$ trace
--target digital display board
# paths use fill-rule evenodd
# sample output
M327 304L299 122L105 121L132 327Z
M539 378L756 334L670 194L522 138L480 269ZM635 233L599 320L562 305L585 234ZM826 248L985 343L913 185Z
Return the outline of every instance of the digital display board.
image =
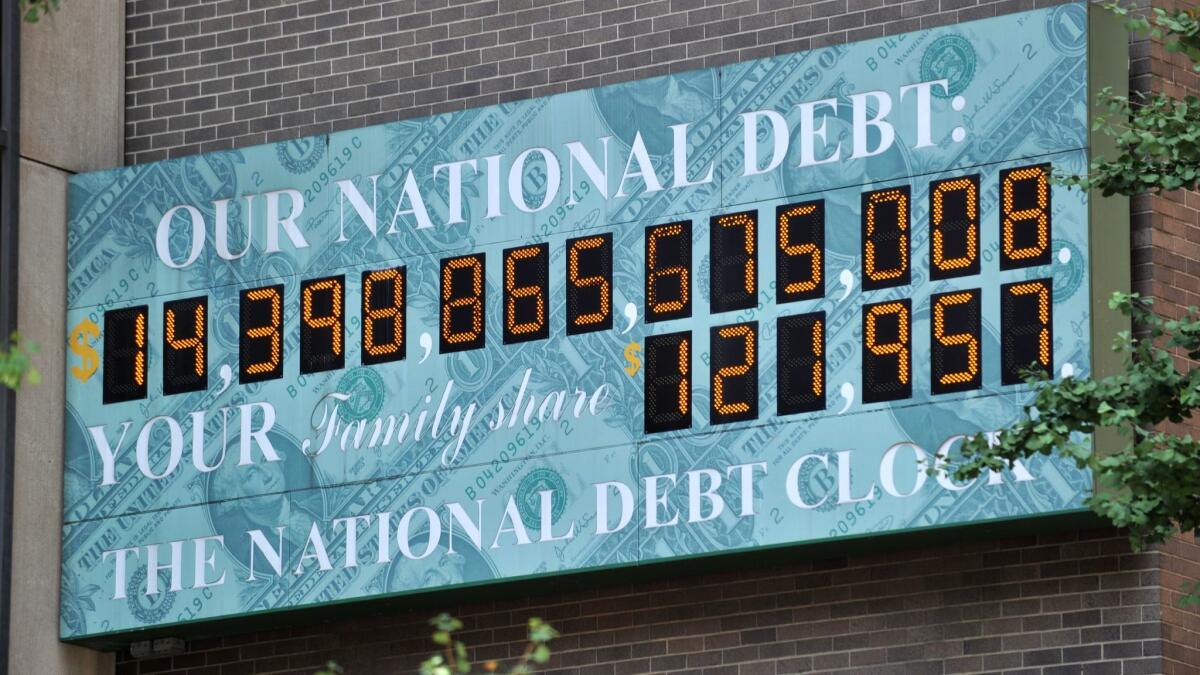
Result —
M1083 171L1088 164L1088 9L1072 4L978 22L354 131L77 176L71 183L62 636L67 639L526 577L899 531L1080 511L1092 479L1070 463L1042 457L964 485L920 468L952 457L961 435L990 431L1017 418L1030 393L1020 376L1032 367L1054 377L1090 373L1093 278L1089 196L1051 181L1053 173Z

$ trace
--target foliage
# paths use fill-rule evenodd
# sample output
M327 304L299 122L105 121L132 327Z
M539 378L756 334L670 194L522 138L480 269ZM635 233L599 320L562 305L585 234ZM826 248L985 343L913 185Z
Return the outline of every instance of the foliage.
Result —
M454 638L454 632L460 630L464 624L445 612L429 621L435 629L432 640L443 648L442 652L431 656L420 665L420 675L460 675L474 672L465 644ZM548 662L551 655L548 643L559 634L551 625L537 618L529 618L528 623L528 643L523 653L509 671L509 675L528 675L534 672L535 668ZM495 661L487 661L480 665L487 672L496 672L500 665Z
M454 637L454 633L462 629L463 623L448 613L441 613L428 622L435 628L432 639L442 649L420 664L419 675L468 675L475 671L465 644ZM508 675L532 675L538 666L543 665L549 661L551 653L548 643L559 635L551 625L537 618L529 618L528 623L528 643L523 653L508 671ZM314 675L344 675L344 670L336 663L332 661ZM479 665L485 673L493 673L499 671L500 665L497 661L486 661Z
M1153 39L1163 39L1165 49L1169 52L1183 54L1197 64L1193 68L1200 73L1200 15L1192 9L1168 11L1161 8L1153 8L1154 26L1145 15L1131 13L1130 9L1110 3L1109 8L1119 15L1129 17L1127 25L1130 30L1150 35Z
M7 351L0 349L0 383L14 390L18 390L23 380L30 384L35 385L40 383L40 374L32 363L32 355L38 351L38 345L31 341L21 339L18 333L14 332L10 338L10 345Z
M1194 306L1182 319L1166 320L1151 311L1151 300L1117 292L1109 302L1111 308L1131 317L1144 332L1137 335L1123 330L1114 341L1113 350L1121 354L1124 372L1099 379L1067 377L1051 384L1031 374L1028 381L1038 386L1034 400L1026 406L1026 417L998 434L975 436L962 445L963 463L958 466L955 476L964 480L987 470L1002 470L1017 458L1056 452L1092 469L1102 488L1089 499L1091 508L1117 526L1127 528L1137 546L1163 542L1179 529L1192 530L1200 527L1200 496L1195 488L1200 471L1200 441L1155 429L1158 424L1185 421L1200 405L1200 369L1178 370L1171 349L1176 349L1194 359L1200 359L1200 314ZM1115 429L1126 442L1112 454L1096 455L1086 437L1101 428Z
M1029 376L1037 391L1021 420L1000 432L967 438L962 447L962 462L954 472L960 480L972 478L987 470L999 470L1026 456L1056 452L1092 469L1100 487L1090 499L1090 508L1119 527L1127 528L1135 548L1160 543L1178 532L1200 528L1200 440L1162 430L1163 423L1183 423L1200 407L1200 369L1178 366L1173 351L1193 361L1200 360L1200 312L1192 306L1182 318L1167 320L1152 311L1151 301L1134 294L1116 293L1109 307L1130 317L1139 332L1123 331L1112 345L1123 361L1123 372L1097 379L1066 377L1054 383ZM1109 113L1095 127L1116 140L1117 158L1096 158L1087 176L1067 177L1064 182L1081 188L1125 195L1200 187L1200 100L1191 95L1180 100L1161 93L1120 98L1105 91ZM1162 40L1166 49L1191 57L1200 73L1200 20L1195 10L1153 10L1152 20L1112 5L1117 14L1129 16L1128 27ZM1113 429L1123 441L1120 447L1097 455L1086 437L1101 429Z
M44 16L48 16L59 9L62 0L20 0L20 13L25 21L31 23L36 23Z
M1097 157L1091 164L1088 176L1064 176L1064 182L1087 189L1099 189L1106 197L1114 194L1133 195L1141 193L1193 189L1200 185L1200 99L1194 96L1177 99L1162 93L1116 96L1107 88L1099 93L1109 113L1096 121L1095 128L1114 140L1117 150L1116 158ZM1195 68L1200 73L1200 17L1195 10L1153 10L1154 24L1145 16L1116 5L1109 5L1110 9L1128 18L1127 27L1163 40L1165 50L1186 55L1196 63Z

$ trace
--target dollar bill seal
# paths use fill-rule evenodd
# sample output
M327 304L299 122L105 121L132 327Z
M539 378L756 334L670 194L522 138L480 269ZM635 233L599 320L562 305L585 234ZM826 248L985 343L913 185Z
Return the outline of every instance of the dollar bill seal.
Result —
M348 400L338 408L340 418L347 423L375 418L382 408L384 403L386 388L381 376L371 368L359 367L347 371L338 382L337 391L349 396Z
M175 594L167 591L171 586L170 572L166 569L158 571L158 581L159 593L152 595L146 595L146 587L147 575L144 567L139 567L130 579L126 592L129 609L142 625L153 625L163 621L175 602Z
M276 143L276 155L281 165L290 173L299 175L306 173L315 167L325 154L327 139L326 135L302 138Z
M1086 271L1083 256L1078 246L1070 241L1061 239L1052 239L1051 248L1053 255L1053 293L1053 303L1057 305L1065 302L1077 293L1083 283ZM1036 267L1026 270L1026 279L1033 279L1046 276L1045 267Z
M941 98L951 98L965 90L975 75L977 60L976 52L968 40L956 35L949 35L936 39L924 52L920 67L921 81L928 81L944 79L948 81L948 89L944 91L938 87L931 88L934 95Z
M1046 36L1055 50L1066 56L1080 56L1086 51L1087 18L1086 9L1078 4L1069 4L1057 7L1046 17L1045 24Z
M552 491L551 508L552 523L556 523L562 515L566 506L566 484L560 474L551 468L535 468L523 478L517 488L515 496L523 523L529 528L536 529L541 527L541 492L548 490Z

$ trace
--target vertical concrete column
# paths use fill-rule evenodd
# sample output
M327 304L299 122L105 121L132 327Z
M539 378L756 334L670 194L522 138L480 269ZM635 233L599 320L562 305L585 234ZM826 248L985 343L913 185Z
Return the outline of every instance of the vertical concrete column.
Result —
M121 165L123 159L125 2L121 0L65 1L55 15L22 27L21 62L20 177L18 326L23 335L42 347L34 360L44 379L39 386L26 386L17 394L11 615L9 669L11 673L67 673L89 675L113 673L113 655L59 643L59 582L63 478L63 437L65 348L67 180L74 173Z

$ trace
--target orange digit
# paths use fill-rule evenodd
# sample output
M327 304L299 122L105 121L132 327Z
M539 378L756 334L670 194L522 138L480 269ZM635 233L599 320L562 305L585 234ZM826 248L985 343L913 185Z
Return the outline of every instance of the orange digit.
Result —
M1036 294L1038 302L1038 317L1041 327L1038 334L1039 361L1043 367L1051 368L1050 313L1050 294L1048 286L1045 282L1037 281L1013 285L1009 290L1011 294L1016 296Z
M823 269L821 248L815 242L791 243L791 219L813 215L817 210L817 203L808 203L799 205L780 214L778 220L778 247L786 256L811 256L811 275L809 279L789 282L784 287L784 293L791 294L812 291L822 283L821 274Z
M146 313L142 312L138 312L136 316L135 327L135 344L137 349L134 372L135 382L140 386L144 385L146 381Z
M598 248L602 247L605 243L605 238L598 236L575 240L568 251L568 281L577 287L599 287L600 307L598 311L578 315L575 319L576 326L601 323L607 320L611 311L610 302L611 291L609 280L602 275L596 275L585 277L579 277L579 251Z
M724 402L724 379L728 377L735 377L747 374L755 362L755 337L754 332L749 325L743 324L718 329L718 335L723 338L743 337L745 358L742 364L720 368L713 376L712 388L713 392L713 405L715 410L722 415L747 412L751 409L750 403L745 401L737 402Z
M649 233L647 266L649 277L647 288L648 292L647 303L652 313L657 314L679 311L685 307L687 303L689 285L688 270L685 265L675 265L658 269L657 262L658 240L665 237L680 236L684 234L683 225L676 223L651 229ZM656 301L656 279L670 276L678 276L679 282L679 299L661 302Z
M404 338L404 316L401 308L404 303L404 278L398 267L380 270L369 271L363 283L364 349L370 356L377 357L395 353L402 347ZM392 292L389 304L379 307L373 305L373 285L378 282L383 282L391 280ZM380 344L375 343L375 322L390 319L393 323L393 338L391 342Z
M975 261L978 252L977 215L978 198L975 182L966 178L940 182L935 185L932 195L932 262L937 269L943 271L957 270L971 266ZM966 190L967 242L967 250L965 256L954 258L945 258L945 234L943 230L944 208L943 203L946 194Z
M342 282L338 279L330 278L311 283L304 286L302 292L302 319L310 329L330 329L332 352L336 354L342 354ZM332 303L331 314L327 316L313 316L313 293L319 291L332 291Z
M908 384L910 374L909 360L910 356L909 349L909 327L908 308L901 302L891 302L872 306L867 310L865 331L866 335L866 346L875 356L896 355L898 362L898 378L901 384ZM876 321L879 317L896 314L898 319L898 336L896 342L880 343L876 342Z
M945 346L957 346L966 345L968 350L968 367L966 371L942 374L939 378L941 385L953 385L971 382L977 375L979 368L979 341L971 332L946 335L944 314L947 306L971 303L975 297L972 293L962 292L939 297L934 303L933 312L934 325L933 330L934 338L941 344Z
M689 339L685 338L680 341L678 365L678 371L680 380L678 386L678 391L679 413L682 415L687 415L690 408L690 372Z
M812 368L812 392L814 397L819 398L823 396L823 347L824 343L823 332L823 323L821 319L816 319L813 324L812 335L812 354L814 361Z
M177 351L189 349L194 349L194 371L197 376L203 377L205 373L205 363L204 340L206 322L205 321L205 307L203 303L198 303L195 308L193 320L193 337L181 338L176 337L176 313L174 308L167 308L165 314L165 339L170 348Z
M909 261L907 228L908 218L908 196L902 189L876 191L869 195L866 207L865 252L864 268L867 276L872 282L881 282L902 277L907 273ZM900 234L897 239L900 263L898 267L889 269L876 269L876 244L874 240L876 225L876 206L892 202L896 203L897 215L896 227Z
M475 255L448 259L443 271L442 284L443 309L442 316L442 338L452 344L470 342L478 338L483 329L483 287L484 273L481 261ZM453 270L471 268L472 278L470 295L457 298L453 297ZM462 332L454 332L451 323L452 311L460 307L470 307L472 314L471 328Z
M1002 245L1004 255L1011 260L1020 260L1037 257L1045 254L1050 244L1050 224L1049 201L1050 197L1049 174L1043 166L1035 166L1009 172L1004 177L1002 188ZM1014 210L1014 183L1028 180L1037 180L1037 202L1035 206L1024 209ZM1037 244L1025 247L1017 247L1014 242L1015 237L1014 230L1017 221L1036 221Z
M744 281L744 289L747 294L754 295L756 291L755 250L756 228L755 219L744 213L723 216L718 219L718 224L723 227L740 227L744 228L743 248L746 258L743 271Z
M513 250L504 260L505 275L506 321L510 321L509 328L510 332L516 335L521 335L541 330L545 323L545 309L542 289L537 286L516 286L516 261L524 260L537 257L542 252L542 248L538 246L530 246ZM534 297L536 301L536 319L522 323L515 323L517 299Z
M281 335L282 299L277 289L270 287L249 290L246 298L251 301L269 300L271 304L271 322L265 326L247 329L245 334L249 338L258 339L269 338L271 355L270 360L252 364L245 369L248 374L254 375L271 372L278 367L281 357Z

